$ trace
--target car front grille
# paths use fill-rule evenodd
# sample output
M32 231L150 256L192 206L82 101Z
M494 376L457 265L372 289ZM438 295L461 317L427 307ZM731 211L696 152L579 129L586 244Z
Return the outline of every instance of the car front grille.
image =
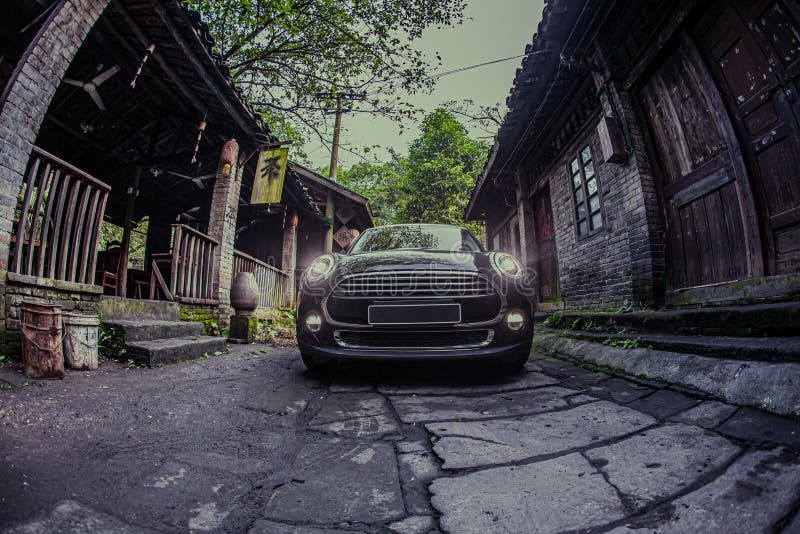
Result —
M365 297L369 298L396 297L412 298L421 297L478 297L495 294L489 279L477 273L456 271L452 272L421 271L417 272L409 271L407 272L370 273L353 275L345 278L338 283L334 291L334 295L346 297Z
M424 349L473 348L489 344L493 337L494 331L487 329L458 331L454 330L442 331L381 331L377 330L365 331L335 331L335 339L340 346L351 348L376 349L380 348L403 349Z

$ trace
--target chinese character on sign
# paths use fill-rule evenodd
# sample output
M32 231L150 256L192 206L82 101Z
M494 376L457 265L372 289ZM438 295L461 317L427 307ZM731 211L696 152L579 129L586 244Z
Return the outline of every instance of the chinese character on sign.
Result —
M250 203L253 204L262 204L279 203L281 199L285 172L288 159L288 148L279 148L262 151L259 155Z

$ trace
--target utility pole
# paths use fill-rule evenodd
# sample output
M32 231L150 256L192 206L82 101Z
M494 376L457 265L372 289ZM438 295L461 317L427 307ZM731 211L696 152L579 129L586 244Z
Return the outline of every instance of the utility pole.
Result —
M342 104L344 98L352 101L365 99L364 93L346 93L336 92L334 93L318 93L318 97L324 97L328 98L335 97L336 104L335 113L335 121L329 170L329 179L336 183L342 118L344 112ZM332 195L329 193L326 199L325 217L331 221L331 226L326 232L324 244L324 252L332 252L333 248L333 240L335 217L335 208Z
M342 117L343 112L342 107L342 95L337 93L336 104L334 134L332 146L331 157L329 172L329 180L336 182L337 169L340 138Z

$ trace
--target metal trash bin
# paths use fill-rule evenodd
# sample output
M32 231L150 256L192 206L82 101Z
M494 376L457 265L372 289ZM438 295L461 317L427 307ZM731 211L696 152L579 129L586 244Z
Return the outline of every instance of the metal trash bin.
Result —
M100 321L96 315L85 315L73 313L64 313L63 318L63 347L64 361L69 368L77 370L93 370L98 368L98 333Z
M26 377L40 379L60 379L64 377L64 365L62 349L62 306L54 304L23 301L21 305L21 316L23 371Z

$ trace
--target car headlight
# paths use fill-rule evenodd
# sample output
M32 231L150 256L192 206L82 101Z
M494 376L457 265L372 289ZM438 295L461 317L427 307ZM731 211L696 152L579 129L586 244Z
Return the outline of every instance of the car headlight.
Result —
M512 278L518 278L522 273L522 266L512 255L501 252L494 252L490 257L493 268L500 274Z
M327 253L321 256L312 261L312 262L305 271L305 277L308 282L313 284L318 283L328 278L335 268L337 262L335 255Z

